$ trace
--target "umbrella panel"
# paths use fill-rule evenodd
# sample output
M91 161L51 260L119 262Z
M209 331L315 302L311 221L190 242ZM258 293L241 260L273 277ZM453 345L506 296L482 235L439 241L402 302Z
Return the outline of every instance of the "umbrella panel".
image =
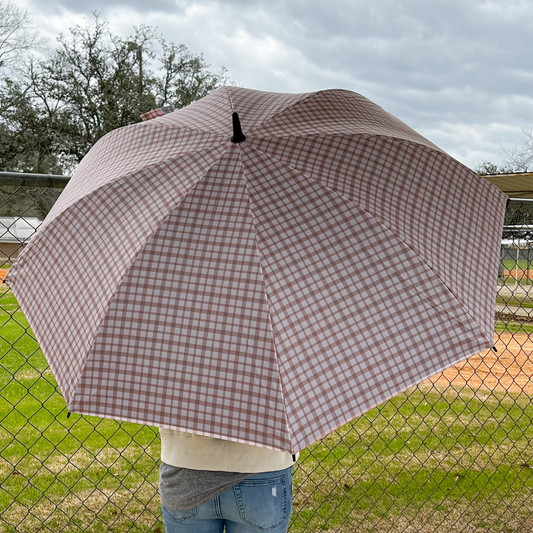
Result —
M373 216L416 252L421 258L457 297L470 315L485 330L488 346L492 342L498 265L503 215L507 198L494 189L488 182L448 156L420 145L393 140L387 137L355 136L316 136L318 137L250 139L249 144L285 166L293 169L343 196Z
M290 444L278 370L250 210L237 147L233 146L210 170L164 222L137 257L112 301L87 362L83 376L71 406L73 411L155 424L166 427L276 448L289 448Z
M474 322L448 288L414 251L371 215L332 190L252 148L241 153L247 182L276 349L278 356L293 450L301 449L340 425L397 393L465 357L486 347L487 341L482 328Z
M156 228L221 155L221 148L212 148L144 169L132 176L127 176L95 191L59 213L43 232L38 232L17 259L9 274L9 283L40 345L68 405L71 401L85 366L87 357L111 299L132 262ZM96 260L101 262L99 269L89 269Z

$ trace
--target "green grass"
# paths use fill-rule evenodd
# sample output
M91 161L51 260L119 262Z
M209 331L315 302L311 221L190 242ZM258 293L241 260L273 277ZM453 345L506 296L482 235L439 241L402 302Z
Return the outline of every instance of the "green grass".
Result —
M353 421L302 452L296 471L291 532L335 530L352 531L396 531L402 523L420 526L416 531L452 531L451 520L457 520L456 528L476 526L476 531L515 531L518 527L533 528L526 503L533 495L533 452L530 445L533 438L533 405L529 396L450 387L442 389L426 382L394 398ZM42 531L101 532L153 531L163 533L157 490L160 443L155 428L76 415L66 418L66 407L43 356L11 292L0 295L0 531L23 533ZM533 326L519 325L521 331L533 332Z
M504 268L510 270L514 270L517 264L516 259L512 258L505 258L502 262ZM529 261L525 259L520 259L518 262L518 268L523 271L529 269L533 269L533 261Z
M529 335L533 334L533 324L514 322L505 322L497 321L495 324L495 330L497 333L506 331L512 333L525 333Z
M529 300L513 298L513 297L508 298L504 298L500 296L498 296L495 302L503 305L523 307L524 308L529 309L533 308L533 301Z
M514 277L515 276L509 276L501 278L500 277L500 282L507 285L512 287L512 286L516 285L516 281ZM533 285L533 278L529 279L524 277L518 280L518 285L521 286L528 286Z
M491 514L483 507L488 500L508 510L521 507L512 501L519 493L531 495L533 480L530 441L533 436L533 407L529 397L473 390L468 388L439 390L428 384L422 384L380 406L334 433L302 454L301 468L296 477L304 489L296 494L295 508L302 510L295 519L296 526L302 518L310 518L316 531L327 524L333 528L341 525L347 515L351 517L352 531L361 531L359 523L366 516L366 523L391 525L402 516L422 516L426 525L430 523L437 527L443 511L457 505L464 507L461 524L468 524L477 517ZM327 487L326 497L314 489L318 486ZM527 512L522 511L522 519L527 520ZM305 506L307 496L313 504ZM304 481L307 474L311 480Z
M46 530L43 524L53 531L78 532L80 528L96 532L108 531L108 524L113 524L113 531L129 531L134 523L136 531L163 531L157 489L160 446L157 429L138 425L72 414L67 420L66 404L58 389L44 357L12 293L6 292L0 296L0 484L0 531L8 533Z

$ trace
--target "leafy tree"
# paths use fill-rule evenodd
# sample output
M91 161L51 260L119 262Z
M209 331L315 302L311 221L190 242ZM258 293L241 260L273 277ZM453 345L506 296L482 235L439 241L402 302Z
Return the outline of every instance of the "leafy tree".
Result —
M159 107L170 104L177 108L183 107L205 96L227 81L226 71L223 67L218 73L208 72L203 56L193 54L182 44L168 43L160 37L158 41L162 49L161 58L161 70L163 74L156 81L157 93L156 100Z
M62 169L59 152L64 142L62 135L69 130L70 126L65 116L55 108L48 108L35 106L28 90L19 82L6 78L0 88L0 169L9 170L22 170L38 173L51 173L60 174Z
M125 39L109 32L108 24L95 13L93 21L70 29L69 34L58 36L58 46L45 61L29 61L20 80L16 81L5 78L0 86L0 168L44 172L71 172L96 141L111 130L140 121L141 114L154 108L169 105L179 108L206 95L227 80L225 68L216 73L211 72L202 55L193 54L183 45L168 43L149 26L134 27L134 33Z
M507 165L497 165L488 160L484 160L478 165L474 169L474 171L481 175L492 175L504 173L513 172L513 170Z
M509 203L505 215L504 226L529 226L533 225L533 211L530 202L516 200ZM516 233L505 231L504 233L504 237L510 238L517 237Z

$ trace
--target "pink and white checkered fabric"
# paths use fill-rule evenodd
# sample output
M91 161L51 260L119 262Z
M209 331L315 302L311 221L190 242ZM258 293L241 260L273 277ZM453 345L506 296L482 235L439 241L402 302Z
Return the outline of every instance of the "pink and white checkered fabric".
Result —
M491 345L501 232L507 196L394 117L360 95L339 89L292 96L225 86L188 107L108 134L91 149L35 236L10 271L7 279L32 327L71 411L148 424L295 453L339 426L412 385ZM231 144L231 114L238 111L246 141Z
M140 116L143 121L147 121L156 118L165 114L162 109L158 108L159 109L154 109L145 113Z

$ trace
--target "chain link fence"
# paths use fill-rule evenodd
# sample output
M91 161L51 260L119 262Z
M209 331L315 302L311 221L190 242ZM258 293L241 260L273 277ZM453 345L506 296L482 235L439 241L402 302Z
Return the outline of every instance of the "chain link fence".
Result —
M516 215L504 234L496 311L495 344L498 350L481 353L377 407L302 452L294 473L294 501L290 532L338 531L343 532L533 532L533 380L533 262L531 227L516 223ZM67 420L67 408L37 343L12 293L4 283L0 289L0 532L145 532L164 533L158 489L160 442L156 428L72 414ZM67 181L59 177L51 179L3 174L0 178L0 274L1 278L56 199ZM87 282L91 283L91 270L99 268L105 258L96 257L87 267Z

